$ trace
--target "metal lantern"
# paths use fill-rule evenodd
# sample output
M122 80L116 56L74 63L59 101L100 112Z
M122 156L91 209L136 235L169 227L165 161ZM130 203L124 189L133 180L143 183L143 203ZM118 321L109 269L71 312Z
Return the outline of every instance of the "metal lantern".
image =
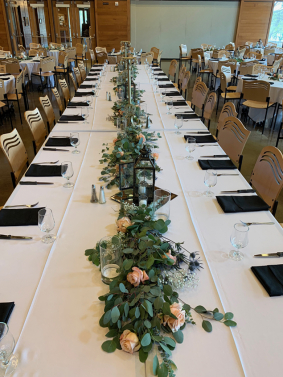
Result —
M141 149L139 157L135 160L133 176L133 200L135 204L139 203L139 197L142 195L146 195L147 199L147 204L152 203L154 199L155 181L155 161L151 154L151 150L145 146Z

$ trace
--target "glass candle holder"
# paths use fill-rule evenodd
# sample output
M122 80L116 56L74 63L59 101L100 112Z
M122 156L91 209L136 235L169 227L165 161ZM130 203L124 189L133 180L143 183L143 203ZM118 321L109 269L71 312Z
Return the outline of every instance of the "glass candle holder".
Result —
M147 206L147 202L148 198L145 194L140 194L139 197L139 205L140 207L144 205Z
M167 190L160 189L156 189L154 193L154 216L156 220L161 219L165 221L169 219L170 217L170 208L171 192Z
M101 239L99 243L100 249L100 258L101 276L101 280L106 284L110 284L116 277L120 275L121 270L122 262L120 251L121 247L121 242L119 238L115 236L109 236Z

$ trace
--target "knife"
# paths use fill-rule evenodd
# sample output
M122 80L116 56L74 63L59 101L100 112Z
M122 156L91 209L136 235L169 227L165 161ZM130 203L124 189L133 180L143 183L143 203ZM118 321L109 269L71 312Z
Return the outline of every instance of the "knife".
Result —
M191 132L185 132L188 134L203 134L207 135L211 133L208 131L193 131Z
M269 258L274 257L283 257L283 252L279 252L275 253L265 254L259 254L253 256L255 257L265 257Z
M43 150L48 151L60 151L69 152L69 150L63 149L54 148L50 148L44 147Z
M20 181L19 184L22 185L51 185L55 183L52 182L45 182L29 181Z
M222 191L220 192L226 194L231 193L255 193L255 190L251 189L242 189L242 190L226 191Z
M200 158L211 158L209 157L216 158L220 158L225 157L225 158L229 156L227 155L222 155L224 154L220 155L216 155L204 156L200 156Z
M0 239L16 239L25 240L29 240L33 239L32 237L20 236L6 235L0 234Z

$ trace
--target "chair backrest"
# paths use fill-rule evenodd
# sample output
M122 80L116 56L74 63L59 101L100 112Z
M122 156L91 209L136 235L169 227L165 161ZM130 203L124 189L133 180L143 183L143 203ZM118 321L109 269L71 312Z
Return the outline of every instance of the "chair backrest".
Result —
M227 117L237 117L237 114L235 106L233 102L226 102L223 107L218 120L217 126L217 130L219 133L219 129L222 128L224 122Z
M86 78L86 71L85 66L83 62L84 61L78 61L78 68L80 72L82 80L83 82Z
M5 87L4 80L3 81L0 77L0 101L6 99L4 98L6 93Z
M54 70L55 68L55 57L51 56L44 59L41 59L39 67L39 70L40 68L42 72L50 72Z
M203 50L207 48L208 46L208 44L201 44L201 47Z
M96 52L97 60L98 64L104 64L105 60L109 59L108 58L108 56L106 52L102 51L100 52Z
M74 47L70 47L65 50L65 51L68 55L69 59L75 59L76 57L76 48Z
M141 56L141 64L145 64L146 59L148 63L151 64L152 64L153 58L153 53L151 52L149 53L142 53Z
M246 55L247 58L251 59L255 59L256 57L256 53L253 51L249 51Z
M21 172L28 161L28 157L26 149L20 136L16 128L12 132L5 134L0 135L0 147L4 154L7 159L11 169L14 174L16 181L17 181L19 177Z
M262 80L255 81L243 80L243 86L242 90L243 98L246 100L250 100L262 102L266 102L269 97L270 87L270 83L265 81L260 81Z
M272 53L275 53L275 48L265 48L264 51L264 55L266 56Z
M279 60L283 58L283 53L275 53L274 57L274 61Z
M263 148L257 160L252 173L250 182L253 187L267 204L271 206L271 210L273 208L274 204L278 197L283 186L283 156L281 152L278 148L272 146L268 146Z
M235 49L235 45L231 43L229 43L229 44L225 46L225 50L230 51L234 51Z
M41 56L42 56L46 57L47 55L47 50L44 48L40 48L36 51L38 51L38 55Z
M107 55L107 49L104 47L96 47L95 50L96 54L101 52L105 52Z
M96 57L93 49L89 49L89 53L90 53L91 60L95 62L96 61Z
M228 80L226 75L225 72L220 72L220 87L222 92L225 93L228 85Z
M188 53L187 46L188 45L184 45L182 43L179 47L180 53L180 57L186 57Z
M32 57L37 56L38 52L38 50L36 49L30 49L29 52L29 56Z
M239 163L244 147L251 132L247 130L242 123L238 118L231 116L233 117L227 117L224 121L222 126L219 130L217 138L218 143L221 147L226 153L234 162Z
M46 126L38 109L38 108L35 109L30 111L26 111L24 114L26 122L27 122L31 132L33 139L34 143L35 142L36 149L37 151L44 141L46 136L47 136L47 130Z
M74 88L76 92L78 88L76 82L76 81L74 77L72 72L70 72L69 74L69 78L70 77L74 87Z
M189 82L190 78L190 71L186 71L182 80L181 85L181 89L182 91L187 89L188 87Z
M225 62L224 66L227 67L229 67L231 71L231 74L235 74L237 69L237 61L235 60L230 59L226 62Z
M47 94L45 97L39 97L40 102L42 106L48 121L49 125L50 128L53 123L54 123L55 119L54 109L53 108L49 98Z
M23 92L23 70L15 79L15 88L18 94Z
M56 87L55 87L51 89L57 102L59 110L60 110L60 113L64 112L63 111L63 105L61 99L61 98L58 91Z
M30 43L29 45L30 49L37 49L42 47L41 44L37 43Z
M69 89L67 83L65 79L59 79L59 84L61 88L65 101L66 105L67 105L70 99L70 94Z
M202 59L204 57L204 53L203 49L192 49L191 51L192 59L198 61L198 56L201 56Z
M194 86L195 87L198 83L202 82L202 77L200 76L198 76L195 81Z
M152 47L150 51L153 52L154 56L154 57L152 58L157 60L158 59L159 51L161 51L157 48L156 47Z
M281 65L282 58L278 59L280 60L275 60L271 69L273 73L277 73L277 69L278 70L280 65Z
M221 58L225 55L227 58L228 55L226 50L220 50L218 53L218 57Z
M81 57L83 56L85 51L84 52L84 47L81 43L77 43L76 46L76 55L80 57Z
M223 65L222 67L221 65L221 72L223 72L226 76L227 83L231 82L231 68L228 66Z
M22 52L26 53L26 50L24 46L19 44L18 43L18 48L19 52L21 52L22 54Z
M60 43L50 42L49 45L50 48L61 48L62 46L62 44Z
M6 65L4 64L5 65L0 65L0 73L6 73Z
M68 58L69 58L68 54L64 51L60 51L59 54L58 59L58 63L61 65L65 68L69 67L68 66Z
M78 86L80 86L82 82L81 74L79 68L75 67L74 67L73 71L74 71L76 78Z
M181 66L181 70L180 68L179 73L178 79L179 85L183 80L184 76L186 72L186 68L184 64Z
M160 63L161 58L163 50L159 50L158 56L157 59L158 63Z
M254 61L251 61L247 62L241 62L240 65L238 72L238 74L242 75L251 74L252 74L253 68L253 67L255 63Z
M210 120L214 109L217 101L217 97L216 92L211 92L208 96L204 107L204 111L203 115L204 119L209 120Z
M268 67L261 65L263 64L254 64L253 67L252 74L257 74L262 72L263 67L267 67L266 68Z
M195 83L192 94L192 98L191 103L197 107L201 109L203 107L207 94L209 90L204 82L200 82L196 84Z
M177 66L178 64L176 60L172 60L170 63L169 69L169 73L167 73L171 76L174 76L176 73Z

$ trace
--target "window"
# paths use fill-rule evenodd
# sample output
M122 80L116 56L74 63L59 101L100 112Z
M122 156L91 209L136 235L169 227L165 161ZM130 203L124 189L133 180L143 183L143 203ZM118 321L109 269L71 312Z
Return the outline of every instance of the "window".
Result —
M275 1L273 13L270 30L269 37L268 41L277 42L283 42L283 1Z

